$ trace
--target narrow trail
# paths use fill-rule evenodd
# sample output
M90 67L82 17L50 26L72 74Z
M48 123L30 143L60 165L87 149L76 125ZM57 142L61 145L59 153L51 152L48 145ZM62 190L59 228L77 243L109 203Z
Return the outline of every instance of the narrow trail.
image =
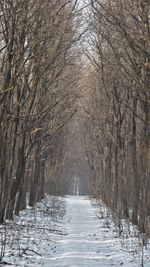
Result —
M88 198L82 197L70 197L70 196L66 198L66 213L64 226L63 230L65 234L60 240L57 240L54 255L45 262L44 267L52 266L53 267L81 267L79 266L94 267L124 266L128 267L130 266L134 267L140 266L138 257L130 254L122 249L120 239L117 238L116 233L111 226L107 227L106 224L106 218L99 219L97 215L98 210L91 202ZM150 266L150 265L143 265L146 266Z
M139 246L139 239L135 237L135 233L133 227L128 228L127 224L123 222L124 231L122 237L118 237L114 223L107 208L102 202L98 205L95 200L91 200L87 197L73 196L67 196L60 200L58 199L48 198L39 203L36 204L34 209L27 209L21 212L19 216L16 219L16 224L11 223L8 229L9 234L8 243L10 243L6 250L4 261L12 263L14 267L93 267L117 267L121 266L126 267L150 267L150 247L148 244L148 249L143 250L144 265L141 265L141 250L142 246ZM53 205L58 208L60 215L53 214Z

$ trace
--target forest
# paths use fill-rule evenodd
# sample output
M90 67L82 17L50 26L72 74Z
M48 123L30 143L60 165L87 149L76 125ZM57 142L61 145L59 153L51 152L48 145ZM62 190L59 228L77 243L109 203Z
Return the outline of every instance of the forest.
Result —
M92 198L101 199L120 219L125 218L138 227L141 233L145 234L146 238L150 238L150 74L150 4L148 0L87 0L83 1L73 0L0 0L0 7L0 225L7 220L11 220L29 205L32 207L47 195L63 196L71 192L73 174L80 176L81 194L89 194Z

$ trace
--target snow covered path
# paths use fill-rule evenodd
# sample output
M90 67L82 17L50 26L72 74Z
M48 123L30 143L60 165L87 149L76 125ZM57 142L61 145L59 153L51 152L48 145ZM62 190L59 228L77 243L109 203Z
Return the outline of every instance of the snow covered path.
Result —
M78 267L82 266L91 267L106 267L113 266L117 267L121 266L130 267L141 266L139 257L136 255L132 255L122 249L120 238L117 238L116 233L114 226L112 222L110 222L108 227L105 216L103 218L99 219L97 215L98 209L96 206L92 205L90 200L88 198L80 197L70 197L72 196L66 198L66 205L67 209L66 216L66 221L64 225L64 230L66 234L63 238L56 243L56 249L53 257L48 259L43 266L46 267L50 266L55 267ZM144 266L150 266L150 258L148 261Z
M15 224L11 221L8 225L8 248L6 248L6 254L3 260L9 263L13 263L12 267L75 267L110 267L112 266L117 267L121 266L126 267L138 267L142 266L146 267L150 267L150 244L147 250L144 249L144 265L141 265L141 247L139 244L139 240L132 235L132 227L123 222L124 231L122 237L118 237L116 229L113 221L108 210L101 201L98 206L95 200L91 200L87 197L73 196L67 196L60 201L56 198L50 197L35 205L34 209L29 209L22 211L18 217L16 217ZM59 212L60 216L52 212L56 210L55 206Z

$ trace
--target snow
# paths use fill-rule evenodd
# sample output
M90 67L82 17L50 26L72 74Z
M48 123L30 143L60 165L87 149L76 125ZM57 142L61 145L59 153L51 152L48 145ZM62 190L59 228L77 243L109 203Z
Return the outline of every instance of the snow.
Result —
M113 266L117 267L121 266L128 267L136 267L141 266L142 258L142 254L144 261L144 267L150 266L150 248L144 249L140 244L141 240L134 235L137 233L136 229L124 221L122 221L122 232L119 232L109 211L103 203L102 201L98 203L94 200L91 201L88 197L72 196L66 196L64 199L48 197L43 201L35 205L34 209L30 208L20 213L20 215L15 219L15 223L7 222L7 237L6 254L3 261L15 264L11 266L37 267L41 266L42 267L78 267L82 266L91 267L106 267Z

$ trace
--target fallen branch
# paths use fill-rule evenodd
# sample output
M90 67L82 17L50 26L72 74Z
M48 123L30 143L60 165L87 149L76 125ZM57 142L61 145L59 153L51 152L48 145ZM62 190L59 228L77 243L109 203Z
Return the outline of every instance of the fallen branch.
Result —
M32 249L27 250L34 253L37 255L42 256L41 254Z
M9 263L4 261L0 261L0 265L15 265L13 263Z
M23 249L21 253L19 254L20 258L23 254L26 254L26 251L30 248L28 247L24 249Z

